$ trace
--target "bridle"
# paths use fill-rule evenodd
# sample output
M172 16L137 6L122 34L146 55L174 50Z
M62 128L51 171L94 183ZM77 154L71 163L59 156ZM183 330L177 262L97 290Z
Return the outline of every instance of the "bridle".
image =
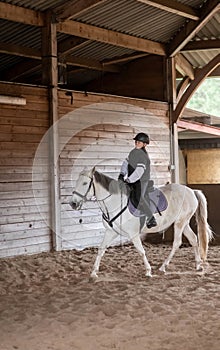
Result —
M75 194L81 198L82 198L82 200L80 204L79 209L82 207L83 202L88 200L87 197L88 194L92 186L93 186L93 189L95 193L93 181L93 177L89 177L90 179L90 181L88 189L87 189L85 194L84 195L80 193L77 191L73 191L72 195L73 194L74 195Z
M104 211L101 207L102 215L103 219L108 223L111 228L113 228L113 222L127 209L128 203L122 208L121 209L114 217L110 219L108 210L105 203L105 200L112 196L111 195L110 193L108 196L100 200L97 199L97 201L103 205L105 210ZM82 198L82 201L81 201L79 206L78 209L81 209L83 202L88 200L87 196L92 186L93 186L94 196L95 194L95 187L93 181L93 177L87 176L91 179L90 180L89 186L84 195L77 191L73 191L73 194L75 194L81 198ZM105 213L106 210L106 215Z

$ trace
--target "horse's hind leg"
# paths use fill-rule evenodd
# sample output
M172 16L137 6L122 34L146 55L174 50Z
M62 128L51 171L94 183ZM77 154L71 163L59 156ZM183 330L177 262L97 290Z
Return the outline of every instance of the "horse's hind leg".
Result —
M132 241L135 247L140 255L143 259L146 270L146 276L148 277L152 277L151 271L151 267L147 259L146 254L140 239L139 235L134 236L136 237L132 237Z
M116 234L112 229L107 229L105 233L105 235L103 241L98 249L98 253L95 261L91 275L92 278L96 278L98 277L97 273L98 273L101 260L106 250L106 249L117 236L117 232Z
M188 239L194 250L196 266L196 270L199 271L203 270L202 266L201 265L201 260L198 243L196 234L194 233L189 224L187 224L184 229L183 232L186 238Z
M185 220L184 223L181 221L174 223L174 239L172 249L169 255L165 260L161 267L159 269L160 271L165 272L166 272L166 267L168 266L176 251L180 246L182 243L182 234L185 224Z

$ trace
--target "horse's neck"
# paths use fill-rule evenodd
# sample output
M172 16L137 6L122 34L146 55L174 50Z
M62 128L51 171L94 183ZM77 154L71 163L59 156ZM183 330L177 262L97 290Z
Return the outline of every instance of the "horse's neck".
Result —
M98 202L99 200L99 204L102 210L106 208L110 212L118 211L118 210L126 205L127 205L127 197L126 195L121 193L122 192L114 193L110 193L110 191L105 189L102 185L96 182L94 183L95 191L95 195Z
M96 199L99 201L100 200L102 200L106 198L110 195L110 192L102 187L99 183L95 182L94 184L95 192Z

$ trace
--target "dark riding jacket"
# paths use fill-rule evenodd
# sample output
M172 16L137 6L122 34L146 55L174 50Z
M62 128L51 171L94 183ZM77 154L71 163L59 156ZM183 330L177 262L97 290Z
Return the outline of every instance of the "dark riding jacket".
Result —
M127 159L122 163L121 169L121 173L124 177L128 176L125 179L126 182L130 183L133 189L133 197L136 203L140 203L137 205L139 208L139 204L142 207L149 219L153 215L150 208L149 203L148 193L147 192L148 182L150 179L150 160L147 152L144 147L140 149L134 148L129 154Z

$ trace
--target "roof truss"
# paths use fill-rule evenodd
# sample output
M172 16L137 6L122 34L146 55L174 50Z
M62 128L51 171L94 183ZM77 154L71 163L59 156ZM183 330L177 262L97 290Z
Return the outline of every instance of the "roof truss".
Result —
M53 12L58 22L69 20L73 17L77 15L80 15L87 10L92 8L105 2L107 1L105 0L80 0L78 1L69 1L64 4L53 9Z
M198 11L187 5L181 3L174 0L153 0L155 1L149 0L138 0L138 1L151 6L154 7L155 7L168 12L174 13L176 14L190 19L197 20L199 19L199 15Z
M219 0L207 0L203 6L202 11L195 9L176 0L136 0L142 3L186 18L187 20L185 27L174 38L168 46L154 41L145 39L90 25L71 20L70 19L82 14L89 9L97 7L108 0L69 0L65 5L54 7L51 17L56 26L57 31L70 35L70 37L58 43L58 62L78 67L113 72L119 72L119 64L151 54L166 56L175 56L176 69L184 76L194 80L194 70L186 59L178 53L187 51L216 49L220 49L220 39L208 40L190 41L193 37L220 8ZM112 45L129 48L135 51L133 54L116 57L99 63L97 60L74 57L74 51L92 41L97 41ZM0 18L25 24L41 27L46 24L47 13L36 11L2 2L0 2ZM42 55L40 50L9 43L0 42L0 52L33 59L35 61L30 63L30 67L29 71L39 67ZM23 70L28 67L27 62L23 65L20 65L17 76L26 74Z
M210 19L218 10L220 7L219 0L208 0L203 6L203 10L201 15L198 21L196 21L190 20L176 36L172 41L168 47L167 50L167 54L170 56L175 56L197 33Z
M69 21L69 19L105 2L107 0L84 0L74 1L72 0L64 5L56 7L53 11L56 21L66 21L57 24L57 30L64 33L86 39L98 41L117 46L126 47L146 53L153 54L174 56L181 51L215 48L219 48L219 40L196 42L189 42L192 38L215 13L220 7L219 0L208 0L203 7L202 15L196 10L189 6L173 0L138 0L138 1L157 8L183 16L190 19L185 26L166 48L165 45L150 40L139 38L129 35L73 21ZM25 24L39 26L44 26L46 19L46 15L40 12L9 4L0 2L0 18Z

